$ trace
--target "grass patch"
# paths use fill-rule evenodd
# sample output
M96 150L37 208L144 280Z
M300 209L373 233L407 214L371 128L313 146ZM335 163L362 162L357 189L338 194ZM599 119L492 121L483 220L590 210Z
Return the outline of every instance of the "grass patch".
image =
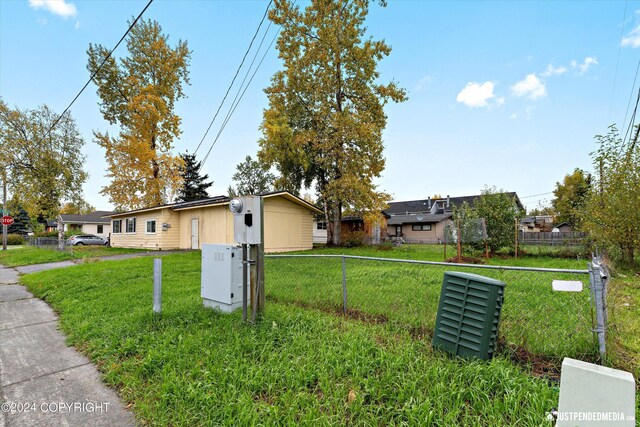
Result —
M448 357L432 350L428 339L416 339L411 329L397 323L371 324L286 304L270 303L263 319L256 326L242 325L239 312L227 315L202 308L200 296L200 252L194 252L163 257L163 312L161 316L152 316L152 258L145 258L95 263L27 275L21 279L34 294L46 300L60 313L61 326L70 341L97 363L106 381L117 389L124 400L130 403L138 420L146 425L408 425L544 425L545 412L557 406L558 387L546 380L533 377L500 356L488 363L465 361Z
M0 251L0 264L10 267L45 263L88 258L139 252L143 252L145 250L125 248L115 248L99 246L86 246L82 247L76 247L62 251L54 249L49 249L33 247L25 247L20 249L8 251Z
M611 355L612 363L634 373L635 378L640 378L640 272L625 270L616 273L609 283L609 291L607 300L609 320L609 334L607 338L608 351Z

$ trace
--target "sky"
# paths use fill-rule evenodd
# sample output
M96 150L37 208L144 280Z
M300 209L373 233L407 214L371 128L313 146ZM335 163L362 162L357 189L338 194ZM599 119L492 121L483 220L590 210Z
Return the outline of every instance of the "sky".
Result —
M394 81L407 90L408 102L387 105L388 122L384 134L386 168L376 184L396 200L422 199L435 194L457 196L478 194L486 186L517 192L528 209L549 204L556 184L576 168L592 171L589 153L595 149L594 136L605 133L612 122L627 130L640 83L635 80L640 62L640 1L431 1L389 0L386 8L373 1L367 21L367 34L375 39L384 39L393 49L379 64L380 82ZM90 42L112 48L127 30L128 22L145 7L148 0L0 0L0 97L13 108L32 109L44 104L61 114L88 79L86 51ZM175 152L194 151L204 136L267 7L268 0L155 0L143 17L159 21L171 44L186 39L191 50L190 85L185 88L186 97L177 103L176 112L182 119L182 136L174 142ZM225 194L237 164L257 152L263 111L268 106L264 90L281 64L275 47L266 48L278 29L271 24L256 63L266 51L266 57L213 148L202 170L215 182L209 191L212 196ZM106 184L104 150L93 142L93 130L117 132L100 115L95 85L91 84L69 110L85 140L86 169L91 176L84 187L84 198L98 209L112 209L109 199L98 192ZM201 160L214 142L246 68L242 70L224 106L196 155ZM115 53L116 58L127 54L124 42ZM261 32L244 66L249 63L262 36Z

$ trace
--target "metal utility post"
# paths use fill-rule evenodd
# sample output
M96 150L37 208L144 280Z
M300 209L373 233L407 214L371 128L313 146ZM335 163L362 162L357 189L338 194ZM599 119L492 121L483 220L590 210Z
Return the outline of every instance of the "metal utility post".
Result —
M3 216L8 215L7 206L7 186L6 169L3 169ZM2 228L3 230L3 245L2 250L5 251L7 250L7 242L8 226L3 224Z
M161 313L162 297L162 258L155 258L154 261L153 280L154 278L153 289L153 313Z
M518 258L518 219L516 216L515 221L515 258Z
M248 274L249 270L248 257L248 249L246 244L242 244L242 290L243 294L242 307L242 320L245 321L247 320L248 284Z

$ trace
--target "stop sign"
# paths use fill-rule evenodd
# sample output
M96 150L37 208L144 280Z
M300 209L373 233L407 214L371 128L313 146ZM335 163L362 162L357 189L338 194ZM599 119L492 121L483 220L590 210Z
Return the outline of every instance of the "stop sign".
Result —
M14 221L13 217L9 216L2 216L1 220L0 221L4 226L8 226L14 223Z

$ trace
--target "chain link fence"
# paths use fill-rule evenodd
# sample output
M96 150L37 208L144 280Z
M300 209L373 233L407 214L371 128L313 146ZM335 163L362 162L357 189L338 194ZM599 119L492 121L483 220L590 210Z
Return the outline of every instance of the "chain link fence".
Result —
M500 280L507 283L499 330L499 350L529 356L536 355L553 358L569 356L583 359L596 359L599 351L593 331L597 324L590 300L595 298L590 281L592 267L584 270L575 270L476 265L334 255L267 255L265 271L266 296L269 301L293 304L343 315L374 323L393 323L404 325L421 336L431 336L434 328L444 271L475 273ZM552 289L552 280L576 281L582 283L582 292L559 292Z
M51 249L60 249L59 240L57 237L39 237L29 236L27 241L27 245L40 248ZM67 239L63 239L62 244L62 250L71 251L73 247L69 243Z

